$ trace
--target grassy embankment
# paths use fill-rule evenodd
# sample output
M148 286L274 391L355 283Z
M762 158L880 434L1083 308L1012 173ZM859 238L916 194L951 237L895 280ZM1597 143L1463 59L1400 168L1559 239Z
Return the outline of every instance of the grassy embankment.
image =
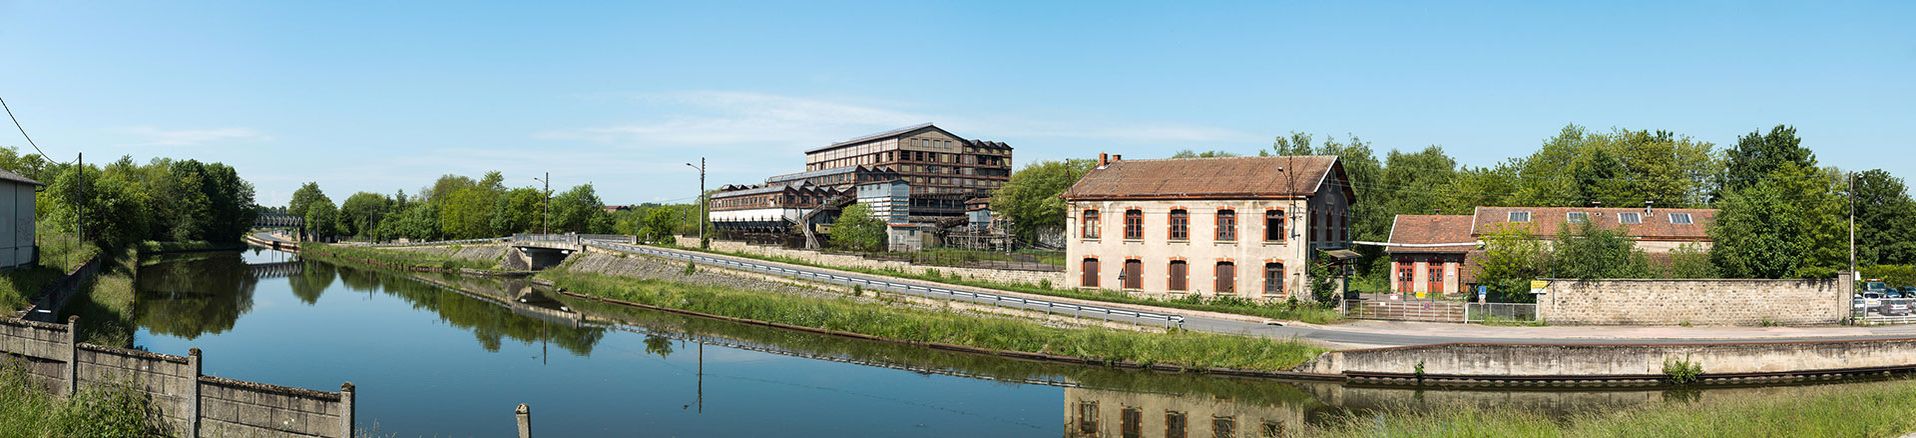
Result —
M1301 342L1183 331L1148 333L1099 328L1057 328L1019 319L973 316L944 311L903 308L844 299L826 299L750 292L741 290L574 272L562 267L538 275L572 292L642 304L722 316L865 335L913 343L938 343L993 350L1044 354L1147 365L1158 364L1197 368L1219 368L1285 372L1325 350Z
M66 398L57 397L34 385L21 367L8 363L0 366L0 436L15 437L122 437L171 436L171 432L159 418L159 410L145 394L127 387L85 388L76 397Z
M1855 385L1832 386L1706 402L1669 401L1614 411L1584 414L1560 421L1516 407L1496 409L1459 408L1431 413L1394 412L1344 418L1309 435L1364 437L1480 437L1484 436L1559 437L1893 437L1916 431L1916 397L1916 380L1898 380L1862 387Z
M713 250L701 250L710 253L799 265L983 288L1106 302L1247 315L1282 320L1299 321L1316 324L1336 323L1343 320L1335 308L1327 308L1299 302L1278 302L1263 304L1244 299L1226 297L1207 300L1195 294L1185 298L1168 300L1132 297L1122 292L1105 290L1091 291L1072 289L1058 289L1048 284L1016 284L964 278L956 275L946 275L935 269L923 273L902 271L895 269L879 269L826 265L788 257Z
M448 270L466 269L488 271L500 271L500 260L479 260L456 257L431 252L371 247L362 247L316 243L303 243L301 247L302 255L351 260L400 268L426 268ZM460 246L455 245L451 247L456 252Z

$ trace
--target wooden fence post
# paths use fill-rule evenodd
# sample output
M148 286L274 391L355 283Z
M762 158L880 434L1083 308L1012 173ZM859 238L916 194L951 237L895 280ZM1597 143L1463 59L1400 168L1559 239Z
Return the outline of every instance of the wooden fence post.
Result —
M79 315L71 315L68 320L66 336L67 352L65 368L65 394L70 397L77 395L78 382L77 371L78 354L77 337Z
M340 392L340 437L345 438L350 438L354 436L354 429L355 425L354 420L354 386L351 382L347 382L342 385Z
M202 351L196 347L189 349L188 359L189 381L186 387L187 393L185 397L186 411L184 416L187 422L185 436L191 438L196 438L200 437L201 403L201 393L200 378L202 374Z

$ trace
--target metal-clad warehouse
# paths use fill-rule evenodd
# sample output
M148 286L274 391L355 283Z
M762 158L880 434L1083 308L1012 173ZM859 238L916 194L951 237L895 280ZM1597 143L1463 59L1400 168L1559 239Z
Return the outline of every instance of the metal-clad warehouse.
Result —
M44 184L7 170L0 169L0 268L10 268L18 266L36 263L35 222L35 196L37 188Z

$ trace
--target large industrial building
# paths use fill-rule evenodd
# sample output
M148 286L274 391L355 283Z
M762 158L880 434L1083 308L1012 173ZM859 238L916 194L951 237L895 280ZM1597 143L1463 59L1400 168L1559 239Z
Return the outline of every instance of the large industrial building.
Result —
M711 221L720 231L738 237L745 235L790 235L802 232L808 215L812 225L832 222L838 210L853 202L866 203L887 222L899 226L918 224L913 231L935 225L963 225L966 221L967 201L986 197L1010 180L1012 147L1001 142L966 139L930 123L926 123L850 139L806 151L804 172L769 177L762 185L726 185L710 197Z

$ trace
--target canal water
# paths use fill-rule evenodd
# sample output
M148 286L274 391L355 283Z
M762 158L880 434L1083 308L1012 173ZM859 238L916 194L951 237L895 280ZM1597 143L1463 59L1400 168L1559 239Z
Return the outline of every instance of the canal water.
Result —
M514 428L513 407L528 403L538 436L1122 436L1133 429L1145 436L1214 436L1223 429L1238 437L1287 432L1337 416L1383 408L1511 405L1563 414L1677 399L1689 401L1791 389L1755 388L1697 391L1426 391L1124 371L1013 360L838 338L638 310L554 296L518 281L390 272L304 260L292 254L257 249L239 253L209 253L159 257L139 267L136 344L151 351L182 355L192 347L202 348L206 374L322 390L337 390L345 380L356 384L359 425L363 430L403 436L508 436Z

